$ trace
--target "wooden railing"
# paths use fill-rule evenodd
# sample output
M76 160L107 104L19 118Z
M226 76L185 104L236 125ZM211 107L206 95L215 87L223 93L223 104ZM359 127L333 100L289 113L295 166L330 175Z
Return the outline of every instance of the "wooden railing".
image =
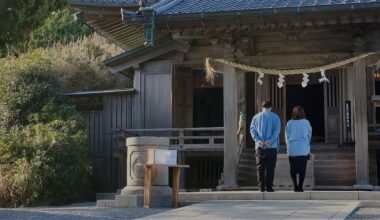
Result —
M372 147L376 147L380 148L380 124L368 124L368 136L369 146Z
M166 128L144 129L118 129L119 138L124 139L128 137L141 136L151 136L168 137L170 140L170 148L182 151L190 151L195 150L197 151L208 150L206 151L215 150L219 151L224 149L224 127L207 127L205 128Z

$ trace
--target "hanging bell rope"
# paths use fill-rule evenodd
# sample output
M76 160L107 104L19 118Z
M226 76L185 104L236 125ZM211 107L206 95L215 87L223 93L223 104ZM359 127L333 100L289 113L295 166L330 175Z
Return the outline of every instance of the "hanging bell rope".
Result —
M356 61L363 59L367 57L379 53L377 52L370 52L356 56L327 65L310 68L298 69L288 70L284 70L270 69L251 66L243 64L237 63L224 59L216 59L206 58L205 63L205 70L207 75L207 79L213 81L216 70L212 65L212 62L217 62L231 66L246 71L259 73L260 75L259 79L263 79L263 74L276 75L292 75L303 74L305 77L305 74L321 73L322 77L322 81L328 82L328 80L323 73L327 70L337 68Z

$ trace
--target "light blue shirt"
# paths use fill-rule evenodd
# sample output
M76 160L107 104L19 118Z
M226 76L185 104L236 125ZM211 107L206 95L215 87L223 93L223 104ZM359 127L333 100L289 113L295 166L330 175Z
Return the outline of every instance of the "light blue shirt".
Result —
M260 148L265 149L272 148L279 149L279 137L281 126L280 119L278 115L272 112L268 109L263 109L263 111L255 115L252 120L250 128L250 132L252 137L255 142L255 147L256 149ZM263 142L265 141L269 142L272 144L270 146L262 147L259 146L259 142Z
M310 144L312 133L312 128L308 120L304 119L299 119L301 120L292 120L288 121L285 132L285 136L287 148L288 155L291 156L304 156L309 154L310 152Z

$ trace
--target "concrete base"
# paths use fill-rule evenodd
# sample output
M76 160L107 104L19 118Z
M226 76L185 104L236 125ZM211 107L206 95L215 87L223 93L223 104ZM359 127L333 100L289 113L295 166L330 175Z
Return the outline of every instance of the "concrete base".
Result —
M263 193L256 191L215 191L213 192L188 192L180 193L180 203L194 203L207 201L212 200L380 200L380 192L376 191L371 192L365 191L306 191L301 193L297 192L288 191L264 192Z
M151 195L158 196L171 196L172 192L172 189L168 186L152 186L151 191ZM144 187L142 186L126 186L126 187L122 189L120 195L124 196L129 195L145 194L144 193Z
M217 185L217 190L221 191L225 191L238 190L239 186L237 185L219 185L218 187Z
M144 195L128 195L124 196L120 195L117 195L115 199L116 200L97 200L97 206L100 207L143 207L144 205ZM171 207L172 203L172 198L169 196L151 196L151 207Z
M353 188L356 190L361 190L370 191L374 190L374 186L372 185L367 184L363 185L357 184L358 185L354 185Z
M114 199L103 199L97 200L97 206L102 207L143 207L144 203L144 188L141 186L128 186L122 189L120 194L116 194ZM166 186L152 186L151 195L151 207L170 207L172 204L172 191L170 187Z

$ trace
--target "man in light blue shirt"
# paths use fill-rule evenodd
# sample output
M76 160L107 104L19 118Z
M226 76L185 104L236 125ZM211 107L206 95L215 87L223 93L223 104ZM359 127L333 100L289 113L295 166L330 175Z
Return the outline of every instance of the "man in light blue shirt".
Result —
M279 138L281 126L280 120L279 116L271 111L272 107L272 102L268 100L263 102L261 106L262 112L256 114L252 120L250 128L250 132L252 137L255 142L256 154L257 176L260 189L260 192L264 192L266 187L266 192L274 192L273 188L273 184L274 174L277 158L277 153L279 149Z

